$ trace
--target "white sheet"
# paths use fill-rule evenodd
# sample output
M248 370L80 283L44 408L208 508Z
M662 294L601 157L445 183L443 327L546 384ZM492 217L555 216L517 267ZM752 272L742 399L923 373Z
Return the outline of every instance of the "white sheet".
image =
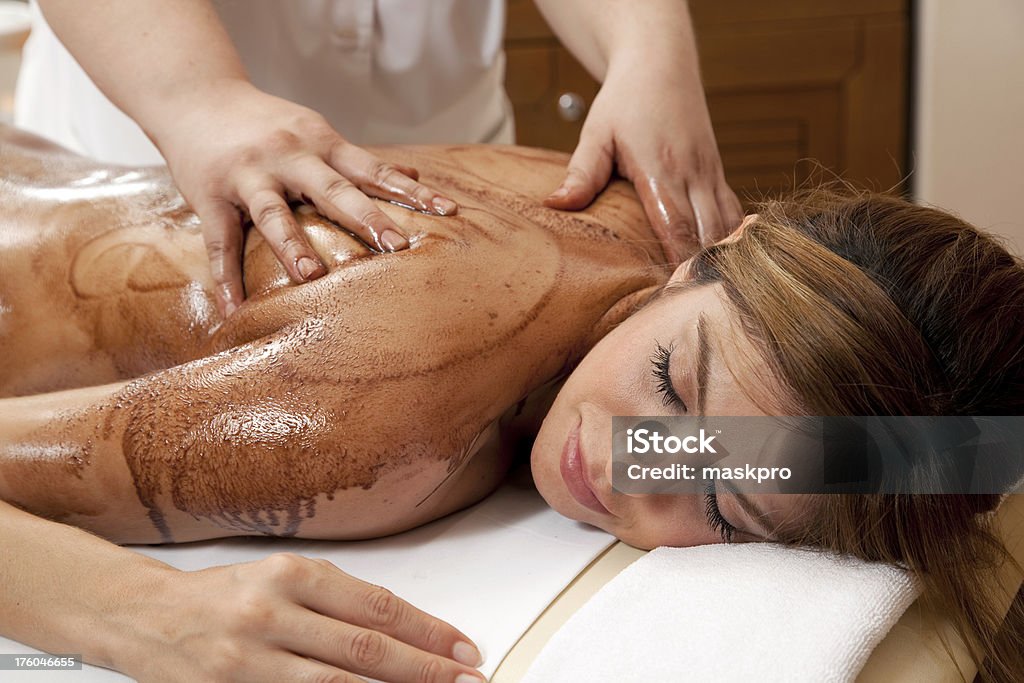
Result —
M256 560L274 552L287 551L330 560L351 575L384 586L416 606L455 625L480 645L486 660L480 671L490 676L521 635L573 578L615 540L612 535L566 519L547 507L531 485L508 482L492 496L472 508L399 536L370 541L343 543L315 541L245 538L167 546L139 546L134 549L185 570ZM66 681L100 683L130 680L111 670L85 665L81 671L0 671L0 681ZM35 654L39 651L0 636L0 653Z

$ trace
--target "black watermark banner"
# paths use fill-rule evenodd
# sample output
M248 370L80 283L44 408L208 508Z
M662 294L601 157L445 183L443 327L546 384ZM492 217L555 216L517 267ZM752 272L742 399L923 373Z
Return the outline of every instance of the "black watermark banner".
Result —
M1024 492L1024 416L856 417L714 417L616 417L612 426L613 489L627 493L699 494L717 482L727 482L730 489L742 493L792 493L995 494Z

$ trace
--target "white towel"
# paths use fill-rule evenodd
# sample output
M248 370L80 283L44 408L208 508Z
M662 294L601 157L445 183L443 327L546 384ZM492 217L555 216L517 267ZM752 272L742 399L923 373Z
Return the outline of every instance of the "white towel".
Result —
M741 544L656 549L631 565L606 585L555 634L532 665L523 683L595 683L633 681L676 683L684 681L747 681L823 682L853 681L876 645L919 594L915 581L906 573L892 567L814 551L789 549L768 544Z

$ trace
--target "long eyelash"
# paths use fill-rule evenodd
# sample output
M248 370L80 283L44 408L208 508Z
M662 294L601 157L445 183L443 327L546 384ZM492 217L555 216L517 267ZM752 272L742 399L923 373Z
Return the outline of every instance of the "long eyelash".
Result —
M736 528L727 521L722 515L718 504L716 490L714 482L712 480L705 489L705 514L707 518L709 526L715 531L719 532L726 543L732 542Z
M685 412L686 406L674 389L669 370L671 357L674 346L665 347L656 341L656 353L651 359L654 377L657 381L657 389L663 396L663 403L667 406L680 406Z

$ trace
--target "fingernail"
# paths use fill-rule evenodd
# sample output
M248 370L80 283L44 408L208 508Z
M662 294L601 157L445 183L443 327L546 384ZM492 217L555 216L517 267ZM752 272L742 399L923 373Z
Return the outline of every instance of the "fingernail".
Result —
M566 185L562 185L555 191L549 195L548 199L558 200L566 197L569 193L569 189Z
M461 673L455 678L455 683L480 683L486 680L481 677L476 675L465 673Z
M308 257L302 257L297 263L297 268L304 281L305 280L310 280L321 270L321 266L312 259Z
M380 242L383 246L393 252L406 248L409 246L408 242L403 236L391 229L385 229L381 235Z
M228 318L237 310L238 306L232 301L227 301L224 306L224 317Z
M442 216L446 216L455 214L458 207L454 201L441 197L435 197L432 202L432 205L436 213Z
M467 666L476 667L480 666L483 662L483 658L477 649L469 643L461 641L455 644L453 648L453 658L458 662ZM478 679L472 678L467 680L476 680ZM463 683L458 678L458 683Z

